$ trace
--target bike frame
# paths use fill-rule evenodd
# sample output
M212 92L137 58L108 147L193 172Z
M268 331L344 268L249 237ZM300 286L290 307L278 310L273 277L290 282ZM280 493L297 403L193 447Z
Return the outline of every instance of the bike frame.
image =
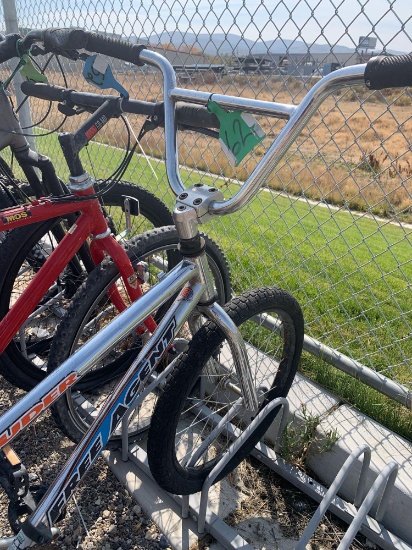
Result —
M30 204L0 211L1 222L0 229L11 229L50 219L72 213L82 211L75 224L70 228L61 242L56 247L21 295L6 315L0 322L0 353L2 353L25 321L33 311L47 291L90 235L93 239L89 249L95 264L100 263L107 253L113 260L117 266L121 274L129 295L133 301L141 297L142 292L136 280L135 273L126 252L120 244L111 236L97 199L83 202L72 202L56 203L45 199L34 201ZM112 300L119 309L125 309L118 291ZM154 330L155 325L153 321L147 320L149 330ZM94 193L93 188L83 194L83 196Z
M43 296L87 240L91 236L90 253L95 265L99 263L108 255L113 259L123 279L128 295L133 302L143 295L132 265L123 247L112 237L98 200L94 195L93 181L84 170L78 154L99 130L112 118L121 112L121 103L117 97L111 97L104 102L80 127L74 134L60 134L59 139L70 173L68 188L81 201L62 196L53 200L44 198L34 200L30 203L0 210L0 230L10 230L43 221L81 212L66 234L6 315L0 322L0 355L4 351L19 329L34 310ZM114 285L110 294L111 301L119 311L125 310L126 306L117 289ZM147 318L144 323L147 329L153 332L157 326L152 318ZM86 200L89 195L90 201Z
M239 377L245 406L255 412L257 408L257 399L251 380L244 342L237 328L221 307L217 303L200 304L207 302L213 292L206 256L204 252L192 260L186 258L136 302L118 316L0 418L0 447L8 444L44 410L69 388L115 345L180 289L180 293L152 336L118 384L78 446L28 521L28 527L6 543L14 550L31 547L33 542L45 542L53 537L50 529L77 485L101 452L110 435L136 400L140 391L173 341L175 335L198 303L199 312L219 325L229 343ZM197 186L185 190L179 176L174 101L182 99L206 104L211 94L176 88L176 78L171 64L159 54L145 50L139 54L142 60L161 69L164 81L166 165L170 185L178 198L174 216L180 238L186 240L194 239L198 234L198 224L208 220L214 215L226 214L238 210L254 196L263 180L273 169L325 97L343 86L361 83L366 65L344 68L328 75L311 89L299 106L288 106L225 96L213 96L220 104L259 113L271 113L289 120L249 178L232 199L222 201L216 189L203 186L205 192Z
M201 269L194 263L184 260L169 272L147 293L121 313L72 356L0 418L0 447L7 445L57 399L83 376L120 340L131 332L160 306L180 290L179 294L151 337L105 403L97 418L67 462L30 518L31 525L37 527L46 521L51 528L83 476L94 463L118 424L136 400L141 390L163 356L173 343L175 337L203 295L206 285L196 281ZM201 307L202 314L213 319L219 317L221 324L226 326L227 332L236 335L237 328L217 303L209 307ZM16 537L1 541L0 548L4 548L13 543L10 548L28 548L34 540L21 532ZM39 537L45 537L49 533L40 527ZM239 342L230 338L229 343L237 347Z

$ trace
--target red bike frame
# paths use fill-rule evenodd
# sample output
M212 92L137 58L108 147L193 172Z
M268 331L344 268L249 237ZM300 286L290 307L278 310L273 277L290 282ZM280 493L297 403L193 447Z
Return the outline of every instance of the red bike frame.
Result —
M0 355L4 351L24 322L34 310L42 298L89 236L91 237L90 252L93 260L96 265L102 261L106 255L110 256L118 268L126 287L127 292L132 302L142 296L142 292L138 280L128 255L123 248L108 231L108 226L97 198L92 198L88 201L74 201L56 202L46 198L33 201L25 205L0 210L0 230L8 230L63 216L80 211L80 215L54 250L6 315L0 322ZM114 284L110 292L111 301L120 312L127 307ZM157 325L151 316L145 322L146 327L149 331L153 332ZM85 191L75 192L77 196L93 195L95 191L92 187Z

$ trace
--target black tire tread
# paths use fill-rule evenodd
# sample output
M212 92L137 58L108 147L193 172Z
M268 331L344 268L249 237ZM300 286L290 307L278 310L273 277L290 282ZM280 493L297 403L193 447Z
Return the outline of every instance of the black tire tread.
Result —
M189 478L186 473L176 462L174 452L175 430L179 420L181 407L200 374L205 358L211 356L222 342L222 333L214 323L209 322L202 327L194 337L187 351L180 356L173 372L167 383L154 411L149 432L147 449L149 464L153 477L162 488L175 494L190 494L200 491L210 469L201 470ZM282 309L290 315L294 322L296 337L293 365L290 371L281 374L281 381L276 377L276 385L268 394L269 398L262 403L261 408L276 397L286 397L294 378L302 350L304 331L303 316L298 302L287 292L276 287L261 287L247 292L234 298L223 307L234 322L239 325L254 315L260 307L260 311ZM227 465L216 481L220 480L237 466L251 451L255 445L263 436L274 419L280 408L276 407ZM180 479L176 477L176 466L178 466Z

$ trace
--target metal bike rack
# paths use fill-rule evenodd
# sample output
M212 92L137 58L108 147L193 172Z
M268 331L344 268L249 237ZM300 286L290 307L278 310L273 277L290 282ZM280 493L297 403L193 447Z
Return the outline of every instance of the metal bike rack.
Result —
M206 531L227 548L241 548L253 550L253 546L248 543L223 521L218 518L208 507L208 496L213 483L233 456L258 427L263 420L277 407L281 407L280 416L281 414L279 434L286 427L289 409L287 398L278 398L272 401L260 412L243 432L233 426L230 422L243 402L241 397L222 418L200 404L194 408L196 416L204 414L212 422L213 428L209 438L213 438L215 433L221 431L223 425L234 441L204 482L200 495L200 502L196 499L191 499L192 495L170 495L181 507L181 517L185 519L189 517L197 519L197 531L200 536ZM132 451L123 445L122 452L122 459L130 458L150 476L146 456L140 461ZM122 443L127 443L127 423L125 419L122 428L125 438ZM168 373L162 373L165 377Z
M156 486L156 495L166 495L178 504L177 511L182 520L188 519L194 522L192 532L200 536L206 531L226 548L253 548L238 533L215 514L210 507L211 499L209 492L216 479L239 448L273 409L280 406L282 410L279 416L280 422L273 448L270 448L260 441L252 451L252 455L320 504L297 544L296 549L303 550L328 509L349 525L348 529L339 546L339 550L347 549L359 530L371 540L386 549L397 548L404 550L412 550L406 543L390 532L381 524L396 477L399 465L392 461L383 469L370 489L366 492L366 482L371 459L371 449L366 445L362 445L351 453L337 474L328 490L300 470L284 462L278 453L281 436L288 420L289 404L285 398L278 398L267 405L243 432L231 422L242 402L240 397L223 417L211 410L201 400L191 408L199 421L206 418L211 427L212 431L202 445L206 446L224 426L225 432L233 441L228 451L222 457L206 480L200 493L188 496L170 495ZM128 416L123 420L122 429L123 440L122 461L131 460L151 479L146 453L140 445L128 448L127 431ZM346 478L354 473L359 457L363 457L356 493L352 504L336 496ZM159 377L152 380L150 384L134 404L134 408L138 407L154 388L161 385L173 366L172 362ZM376 501L378 504L376 513L371 518L368 513ZM202 449L196 452L201 455Z
M366 492L366 482L371 456L371 450L367 445L363 445L353 451L339 471L328 490L298 469L287 464L271 449L260 442L251 454L316 500L321 502L296 546L296 550L303 550L328 509L350 525L339 546L339 550L347 549L359 530L383 548L400 548L406 550L412 550L412 548L386 529L380 522L383 518L396 477L399 465L392 461L381 472L370 489ZM223 418L218 415L214 416L211 410L199 403L194 412L198 417L203 415L213 422L214 428L218 430L225 424L225 430L234 440L228 451L217 464L206 480L200 494L187 496L169 495L156 486L157 495L166 495L174 500L181 509L181 518L195 520L197 533L200 537L206 532L211 535L227 549L243 548L250 550L254 547L243 539L234 528L230 527L209 508L209 492L214 482L233 455L267 415L277 406L282 406L280 423L275 448L287 423L289 407L287 400L281 397L268 404L243 432L231 424L230 420L234 415L239 402L235 403L231 410ZM344 501L336 495L344 481L353 470L357 461L363 455L363 459L356 492L353 504ZM139 445L128 449L126 445L122 452L123 460L131 459L147 476L151 477L146 454ZM373 517L368 516L370 509L377 502L377 510Z
M239 448L253 433L259 426L259 425L274 408L282 406L281 426L279 432L282 433L283 429L286 425L289 406L286 398L277 398L268 404L255 418L250 424L235 441L217 464L206 479L201 490L201 497L198 518L198 531L200 535L205 531L207 503L209 491L216 479L233 456L237 452ZM189 503L189 495L183 497L182 514L183 518L188 517ZM228 413L223 420L227 420ZM216 428L220 428L220 422Z
M371 455L371 449L366 445L362 445L356 449L350 454L341 468L302 535L296 547L296 550L304 550L306 546L329 507L336 496L344 481L352 470L359 456L363 455L363 460L356 493L353 504L358 510L339 546L337 550L346 550L353 540L360 528L372 506L379 497L382 488L384 488L383 492L380 497L379 505L374 517L376 521L381 521L385 513L391 491L394 485L398 469L398 464L392 461L383 469L372 486L369 491L365 495L366 479L369 468Z

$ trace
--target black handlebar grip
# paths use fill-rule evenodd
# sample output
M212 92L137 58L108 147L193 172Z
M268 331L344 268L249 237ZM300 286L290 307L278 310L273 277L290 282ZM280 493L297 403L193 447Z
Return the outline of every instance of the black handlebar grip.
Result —
M4 40L0 42L0 63L6 62L8 60L18 56L16 45L17 41L22 37L17 33L15 34L9 34L5 36Z
M379 90L384 88L412 86L412 54L404 54L406 55L386 56L378 56L371 59L367 62L364 77L366 86L372 90Z
M37 98L53 101L63 101L63 93L68 90L62 87L41 83L36 83L29 81L24 81L21 85L21 89L24 94L30 96L39 97Z
M190 126L205 128L213 128L220 129L219 119L204 106L178 102L176 105L176 117L179 124Z
M144 64L140 59L140 52L146 47L142 45L132 44L127 42L114 39L110 37L103 36L95 33L87 32L87 45L84 47L89 51L98 53L138 65L142 65Z
M55 51L82 49L86 47L87 41L87 33L82 29L72 29L57 28L53 29L48 29L44 31L43 37L43 41L46 51L57 52Z

